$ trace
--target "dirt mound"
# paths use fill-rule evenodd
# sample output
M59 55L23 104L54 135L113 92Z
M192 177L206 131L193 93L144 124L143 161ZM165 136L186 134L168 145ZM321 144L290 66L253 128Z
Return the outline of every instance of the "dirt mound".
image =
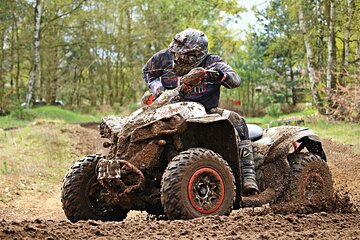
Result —
M66 220L60 204L60 180L56 186L48 186L49 190L39 193L35 193L29 189L25 191L19 191L12 201L5 204L0 202L0 226L0 239L111 239L115 238L126 239L244 239L275 239L279 238L288 239L360 239L360 214L356 209L360 204L360 156L353 152L352 146L338 144L326 139L323 144L328 157L329 166L333 176L334 188L338 191L331 204L300 206L279 206L256 208L249 208L233 211L229 217L219 216L195 219L189 221L175 220L177 221L158 220L148 217L146 213L138 212L130 212L128 218L121 222L80 221L74 224ZM88 128L72 125L63 129L63 133L73 137L78 155L82 156L103 151L101 139L93 124Z
M332 199L317 199L317 201L304 203L300 202L282 203L270 206L273 213L286 215L292 213L301 214L308 214L320 212L335 213L354 213L359 212L357 208L351 200L351 196L349 193L335 192Z

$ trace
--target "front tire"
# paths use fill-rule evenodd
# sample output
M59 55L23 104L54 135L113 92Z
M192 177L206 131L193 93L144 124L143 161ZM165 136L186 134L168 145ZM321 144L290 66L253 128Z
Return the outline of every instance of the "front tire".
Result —
M235 194L236 190L234 177L230 168L226 161L219 155L210 150L201 148L195 148L182 152L173 158L167 167L162 177L161 192L161 201L168 219L190 219L198 217L213 215L229 215L232 209L235 199Z
M88 219L107 221L120 221L126 218L128 211L118 206L109 206L104 199L107 194L107 190L97 180L95 169L97 164L100 159L105 157L97 154L88 156L76 161L68 171L64 179L61 189L61 200L63 209L66 216L71 222L76 222L80 220L90 220Z
M332 199L333 195L333 183L331 174L328 166L326 162L322 160L319 156L311 153L298 153L289 156L288 158L291 168L290 176L290 180L288 190L286 194L286 199L289 201L293 201L307 203L315 203L321 201L327 201Z

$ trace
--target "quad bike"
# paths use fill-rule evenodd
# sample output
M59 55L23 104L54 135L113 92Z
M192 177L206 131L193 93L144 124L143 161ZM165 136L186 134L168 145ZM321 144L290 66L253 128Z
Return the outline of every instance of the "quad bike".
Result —
M153 215L165 215L170 219L190 219L203 216L216 215L229 215L232 210L250 206L259 206L270 203L326 200L331 198L333 194L332 180L320 138L307 128L290 126L273 127L265 130L255 125L249 124L249 132L255 156L256 176L260 190L259 194L251 196L242 196L242 177L240 168L237 132L228 119L229 110L220 115L216 114L208 114L200 103L177 101L178 89L166 91L149 106L144 106L127 117L108 116L104 118L100 124L100 136L109 140L103 144L110 152L106 155L90 155L75 162L65 176L62 188L61 200L65 214L70 221L87 220L119 221L125 219L129 210L144 210Z

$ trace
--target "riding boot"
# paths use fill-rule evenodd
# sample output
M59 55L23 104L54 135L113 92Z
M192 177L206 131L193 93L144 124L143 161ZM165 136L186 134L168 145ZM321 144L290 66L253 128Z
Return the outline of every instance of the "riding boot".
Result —
M240 158L240 162L241 170L243 178L243 190L242 192L247 195L251 195L256 193L259 192L258 186L256 180L255 164L254 162L253 151L250 140L243 140L239 142Z

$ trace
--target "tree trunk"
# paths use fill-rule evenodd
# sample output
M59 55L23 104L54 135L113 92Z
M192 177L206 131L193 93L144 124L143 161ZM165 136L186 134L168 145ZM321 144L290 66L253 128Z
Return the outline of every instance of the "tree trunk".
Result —
M50 85L48 99L47 99L49 103L55 105L57 97L58 83L58 73L57 71L59 63L59 51L57 47L54 51L55 51L55 53L53 63L53 74L49 74L50 80L49 78L49 83ZM56 31L56 36L57 34L57 29Z
M12 47L12 51L16 51L11 54L14 55L11 65L16 65L16 69L15 76L13 76L14 86L17 100L20 101L20 88L19 84L20 72L20 57L19 38L18 21L18 17L16 14L16 3L12 2L11 5L12 28L12 35L13 33L11 47ZM14 66L10 67L13 68L13 67ZM16 55L16 60L15 58Z
M294 72L292 67L292 63L291 54L290 57L290 73L291 89L292 101L292 105L296 106L297 102L295 94L295 81Z
M95 80L94 71L96 71L92 69L92 66L89 66L88 68L89 72L87 80L90 82L86 83L88 82L85 83L85 87L95 88L96 84L95 85ZM97 91L95 91L92 89L90 89L89 93L87 97L90 98L90 103L91 107L95 108L96 107L97 97ZM102 93L101 100L101 104L103 100L103 95ZM103 88L104 84L102 84L101 83L100 88Z
M334 73L333 72L335 68L334 66L335 61L336 53L334 50L336 49L335 44L335 43L334 20L335 16L334 0L330 0L329 9L328 28L329 26L328 37L328 57L326 71L326 85L327 99L328 109L329 111L332 107L333 109L333 103L332 105L331 100L333 92L335 85Z
M115 70L114 85L114 94L115 94L114 98L115 98L114 102L119 102L119 60L116 60L115 66Z
M321 100L320 96L317 90L317 83L319 80L317 75L316 74L316 69L312 50L309 38L308 38L306 25L304 20L304 16L302 7L300 4L298 11L298 18L301 32L302 32L304 38L304 42L306 50L307 62L307 69L309 76L310 84L315 104L320 113L324 114L323 104Z
M126 24L127 46L127 50L126 55L129 60L127 64L129 71L130 85L128 97L132 97L132 102L136 102L137 98L136 93L136 79L133 78L134 74L134 64L133 43L133 34L132 36L133 29L132 20L133 22L132 15L132 10L133 9L129 8L126 11Z
M119 100L120 106L124 103L125 95L125 81L123 67L124 65L122 61L120 59L120 63L119 61L120 65L119 66L120 69L119 80L121 84L120 87L120 95Z
M355 73L356 83L359 84L360 84L360 61L357 61L355 64L355 70L356 68ZM356 55L355 59L360 59L360 33L356 34L358 35L357 38Z
M246 102L247 100L246 109L246 113L249 114L250 108L250 83L251 79L249 79L246 83Z
M114 103L113 90L114 92L112 85L112 81L111 64L112 64L110 58L110 53L106 53L108 54L106 58L106 74L108 89L108 102L112 107Z
M289 82L288 77L286 74L284 77L285 94L285 100L286 104L289 104L289 88L288 90Z
M334 67L334 52L335 47L334 45L335 41L334 22L334 0L330 0L329 11L330 12L329 17L328 24L329 28L328 37L328 58L326 72L326 80L327 78L326 85L328 97L330 97L335 84L334 83L334 77L333 73Z
M14 52L15 36L15 28L13 23L12 22L11 33L11 40L10 57L10 66L9 70L10 74L10 84L11 90L13 93L14 85L14 62L15 62L14 58L15 50Z
M41 71L41 63L40 50L41 38L40 34L41 18L41 14L42 9L41 0L36 0L35 10L34 33L34 53L33 66L30 73L29 78L28 85L25 102L26 102L26 107L29 107L30 105L31 100L33 96L33 93L36 82L36 80L40 79Z
M351 0L347 0L347 13L345 30L344 39L344 64L343 69L344 75L347 75L348 71L349 63L350 45L349 43L350 39L350 35L351 29L350 30L351 25L353 9L353 1Z
M10 71L10 84L12 88L12 89L16 94L16 98L19 102L20 98L19 82L20 72L20 60L19 41L18 20L19 17L16 14L16 5L15 1L10 3L11 21L11 50ZM16 66L16 72L14 69Z
M77 66L76 64L74 68L73 79L73 86L74 86L71 94L70 101L70 106L73 106L76 98L77 82L78 82L77 73Z
M5 48L6 29L4 29L3 34L1 37L1 43L0 48L1 46L0 64L0 103L4 102L3 101L3 98L5 93L4 89L5 85L5 82L3 78L3 63L5 59L5 52L4 48ZM3 106L1 106L2 104L0 106L0 110L1 112Z
M81 85L84 78L83 75L84 68L79 70L80 74L78 80L76 84L76 104L77 108L80 108L81 102Z

